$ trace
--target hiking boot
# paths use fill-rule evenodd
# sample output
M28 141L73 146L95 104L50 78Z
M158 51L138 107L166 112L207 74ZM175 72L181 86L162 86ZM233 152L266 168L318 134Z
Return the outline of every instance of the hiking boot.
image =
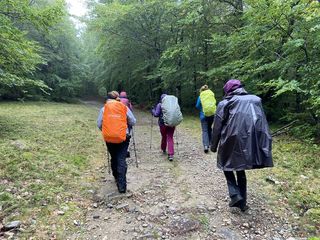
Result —
M126 193L126 189L124 188L122 189L118 189L119 193Z
M162 153L165 154L166 154L166 150L162 150Z
M118 183L117 186L119 193L126 193L126 186L120 186Z
M245 212L250 208L246 205L246 201L243 197L243 200L242 200L237 203L237 207L241 209L240 210L243 212Z
M246 205L240 208L241 212L246 212L249 208L250 207Z
M243 199L240 195L234 195L236 196L232 197L230 202L229 203L229 207L239 207L240 201L244 200Z
M204 153L208 153L209 151L209 147L208 146L204 146Z
M169 161L173 161L173 156L172 155L168 155L168 159Z

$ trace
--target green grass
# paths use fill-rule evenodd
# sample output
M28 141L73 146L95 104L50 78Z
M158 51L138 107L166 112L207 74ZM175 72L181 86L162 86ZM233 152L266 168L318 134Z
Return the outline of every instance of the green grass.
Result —
M198 216L198 220L204 227L204 228L208 230L209 226L209 219L206 215L202 214Z
M297 215L295 221L299 221L303 228L311 234L319 234L320 210L320 178L320 146L302 142L287 136L278 136L273 139L273 158L275 167L269 170L258 171L258 174L252 174L252 178L260 182L264 186L262 190L265 190L271 198L274 204L282 207L288 204ZM280 182L275 185L263 181L270 176Z
M183 127L189 131L195 136L198 136L199 138L199 142L201 139L201 127L200 118L197 116L185 116L184 114L184 119L181 125Z
M96 109L76 104L46 103L40 102L32 103L0 103L0 205L2 209L0 213L0 221L21 220L26 230L21 236L25 237L32 236L38 239L48 239L52 235L63 236L67 230L73 231L73 220L80 220L84 215L83 209L90 202L86 193L89 188L94 188L86 183L94 181L95 177L91 170L102 165L103 146L99 132L96 127L96 118L98 113ZM62 216L56 215L56 210L63 210L66 214ZM24 146L19 149L19 144Z
M298 221L302 230L308 235L318 235L320 228L320 177L320 146L302 142L287 136L278 136L273 139L273 158L275 167L266 169L252 171L248 171L249 181L249 185L254 184L256 189L267 198L271 205L279 211L288 207L292 209L297 215L292 217L292 221ZM201 133L200 120L196 116L185 116L182 126L190 130L193 135L199 137L199 144L202 144L200 139ZM266 181L266 177L271 177L279 182L279 184L274 185Z

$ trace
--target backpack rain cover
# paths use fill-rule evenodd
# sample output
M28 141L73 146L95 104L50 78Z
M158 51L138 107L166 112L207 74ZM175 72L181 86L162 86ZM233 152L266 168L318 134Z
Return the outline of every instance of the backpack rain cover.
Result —
M212 116L215 114L216 110L216 101L214 93L211 90L207 89L209 90L202 91L200 94L200 98L203 112L206 117Z
M178 101L177 97L176 97L172 95L167 95L162 99L161 106L163 116L164 124L167 126L174 127L178 125L182 122L183 118Z

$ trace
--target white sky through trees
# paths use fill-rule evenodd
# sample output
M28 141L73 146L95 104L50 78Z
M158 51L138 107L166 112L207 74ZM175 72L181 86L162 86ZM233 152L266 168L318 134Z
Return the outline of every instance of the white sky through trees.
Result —
M66 0L67 4L68 4L69 12L72 15L78 16L79 17L84 16L87 12L86 0Z
M71 16L72 21L73 21L80 33L82 28L85 27L85 24L79 20L79 18L84 17L87 13L88 12L86 0L66 0L68 8L68 10Z

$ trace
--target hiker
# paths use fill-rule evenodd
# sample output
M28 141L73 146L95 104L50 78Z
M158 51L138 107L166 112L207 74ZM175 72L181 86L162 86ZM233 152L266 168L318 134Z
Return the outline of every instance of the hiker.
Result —
M111 156L111 165L112 173L116 181L119 193L125 193L127 188L126 175L127 169L126 156L129 144L130 138L129 127L135 125L136 120L133 114L129 108L120 102L119 93L116 91L112 91L107 94L107 99L105 105L101 108L97 122L97 126L101 131L108 150Z
M208 153L209 149L210 141L211 143L212 125L214 120L214 116L216 109L216 100L213 92L209 89L207 85L203 85L200 89L200 94L198 98L196 104L196 108L201 111L200 112L200 117L202 132L202 141L205 154L206 153Z
M230 198L229 207L239 207L243 212L248 209L247 202L247 183L245 170L269 167L273 167L272 155L271 151L272 145L272 140L268 125L262 106L261 100L259 97L247 93L239 80L231 79L224 85L223 89L225 94L224 98L218 105L214 121L211 146L211 151L216 152L218 147L217 161L217 165L224 173L227 183Z
M124 104L132 111L133 109L132 105L130 101L127 97L127 93L125 91L121 91L120 94L120 101Z
M175 96L165 94L161 94L160 102L152 109L152 113L154 117L158 117L158 123L160 131L162 137L161 142L161 149L164 154L166 154L166 150L168 146L168 160L173 162L174 152L174 142L173 137L175 128L182 120L182 114L179 107L178 100Z

